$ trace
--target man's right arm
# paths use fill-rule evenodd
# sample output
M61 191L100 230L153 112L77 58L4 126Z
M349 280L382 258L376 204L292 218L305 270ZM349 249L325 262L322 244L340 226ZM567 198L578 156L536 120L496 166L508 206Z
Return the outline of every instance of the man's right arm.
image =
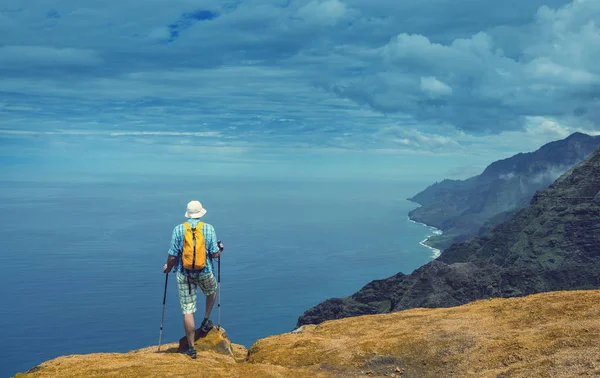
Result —
M163 272L166 273L170 272L177 262L182 249L182 236L178 229L179 226L176 226L173 231L170 247L168 252L168 256L167 263L163 267Z
M216 234L213 226L209 225L207 229L207 235L205 235L206 241L207 252L211 258L218 258L223 250L223 244L217 242Z
M163 270L164 273L169 273L177 262L177 257L170 255L168 255L168 259L166 264L164 265Z

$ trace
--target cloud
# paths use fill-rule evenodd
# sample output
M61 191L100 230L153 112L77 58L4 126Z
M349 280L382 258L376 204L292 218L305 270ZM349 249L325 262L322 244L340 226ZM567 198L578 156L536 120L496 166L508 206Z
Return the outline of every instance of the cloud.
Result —
M79 66L83 67L88 66L96 66L102 64L103 60L97 52L87 49L61 48L42 46L12 45L0 47L0 67L9 68L17 68L19 69L37 67L54 67L58 66L73 67Z
M53 9L51 10L49 10L46 15L48 19L59 19L61 17L60 14L57 10Z
M472 132L481 131L494 132L523 128L525 116L565 116L577 112L580 117L595 122L599 121L600 66L594 63L599 57L598 49L591 47L600 44L600 30L594 20L600 18L600 9L595 1L576 1L560 9L541 8L531 23L513 29L526 42L510 56L504 52L507 43L496 30L482 31L465 38L457 38L447 43L437 43L424 35L400 33L375 51L377 57L369 71L357 78L334 78L329 85L334 93L384 112L401 112L426 122L448 122L459 128ZM451 93L451 97L440 103L438 98ZM426 78L418 81L415 77Z
M167 39L167 43L171 43L178 39L181 33L191 27L195 24L200 21L207 21L212 20L218 17L218 13L212 11L206 10L195 10L197 11L187 12L181 15L179 19L175 22L169 25L168 26L169 38Z
M507 174L501 174L500 173L499 178L503 180L508 180L506 181L513 179L515 177L515 173L513 172L511 172Z
M570 166L553 166L544 171L540 172L531 178L531 181L535 183L540 184L544 183L549 184L553 182L557 179L568 170L572 167Z
M173 152L177 154L187 154L191 155L196 154L217 154L238 155L247 153L250 150L246 147L222 146L204 146L186 145L177 144L173 145L166 145L168 151Z
M184 132L162 131L119 131L117 132L110 132L109 135L112 136L183 136L206 137L220 137L222 133L213 131L207 132Z
M429 70L438 69L442 66L446 67L446 70L457 70L466 71L471 67L465 67L464 64L481 63L482 58L493 54L493 43L490 37L486 33L480 32L467 39L456 39L449 45L445 45L433 42L425 36L421 35L411 35L404 33L398 35L390 40L391 41L380 49L381 57L391 66L408 66L416 70L431 71Z
M548 57L543 57L541 58L536 58L527 64L525 71L528 76L542 83L547 83L571 85L579 85L600 84L600 77L597 75L581 69L566 67L551 61Z
M421 90L427 94L432 98L447 96L451 95L453 91L451 87L444 83L438 80L434 77L428 76L430 77L421 77L420 86Z
M6 40L0 51L0 67L7 73L0 78L0 121L4 129L38 132L10 136L12 143L17 139L77 139L77 132L89 132L82 139L129 143L145 140L162 144L168 140L197 141L193 133L214 132L225 146L239 147L240 140L251 141L253 154L262 149L284 155L293 148L393 155L446 156L457 160L466 155L483 160L536 148L548 141L564 137L574 131L595 132L600 129L599 36L597 21L600 13L598 1L539 0L498 2L429 0L419 2L339 0L302 0L295 2L207 0L195 5L186 0L148 0L143 8L134 0L107 0L100 3L86 3L64 0L51 4L6 0L0 8L0 29Z
M541 137L557 139L563 139L565 138L574 132L580 130L574 130L560 124L555 120L542 117L529 117L526 122L525 130L528 135L532 137ZM585 131L589 134L593 133L589 131Z
M134 136L149 136L172 137L204 137L213 138L220 137L221 133L216 131L198 132L185 132L163 131L101 131L79 130L57 130L53 131L31 130L22 130L0 129L0 135L17 136L40 136L47 135L70 136L100 136L111 137Z
M338 0L314 0L299 8L297 12L297 16L309 22L325 25L334 25L342 18L343 18L347 11L346 5Z

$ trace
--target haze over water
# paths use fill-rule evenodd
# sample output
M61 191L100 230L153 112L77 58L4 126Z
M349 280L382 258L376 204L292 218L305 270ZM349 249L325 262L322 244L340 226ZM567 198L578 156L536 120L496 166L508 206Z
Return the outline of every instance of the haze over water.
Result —
M0 277L4 305L0 310L1 352L3 356L0 377L26 370L48 359L62 355L97 352L121 352L157 344L158 340L164 282L161 267L165 260L173 226L182 221L186 202L197 197L208 210L206 221L214 225L218 236L227 245L222 260L221 322L233 342L248 346L258 338L291 330L301 313L327 298L347 296L374 279L381 279L400 272L407 273L432 259L432 251L418 243L432 233L430 229L407 221L407 212L416 206L404 199L423 188L424 184L396 181L352 182L209 180L204 182L54 183L1 183L0 188L0 237L3 247L0 262L6 269ZM169 280L163 341L172 342L184 336L175 281L171 273ZM205 305L201 295L198 303L200 320ZM211 320L217 321L216 305Z

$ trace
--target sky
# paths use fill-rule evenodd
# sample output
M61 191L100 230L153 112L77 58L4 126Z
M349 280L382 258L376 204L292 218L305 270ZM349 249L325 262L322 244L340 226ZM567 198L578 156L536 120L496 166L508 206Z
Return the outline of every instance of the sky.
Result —
M69 0L3 0L0 5L0 168L5 179L23 180L82 179L146 175L157 178L186 174L259 178L460 179L479 174L490 162L522 152L533 151L549 141L561 139L576 131L599 135L600 131L600 0L460 0L318 0L302 1L106 0L98 3Z

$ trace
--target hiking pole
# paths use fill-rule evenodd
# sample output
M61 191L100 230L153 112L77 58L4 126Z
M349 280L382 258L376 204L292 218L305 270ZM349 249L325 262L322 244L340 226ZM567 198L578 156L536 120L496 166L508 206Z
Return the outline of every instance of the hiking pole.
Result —
M221 265L220 262L220 257L219 255L218 262L218 325L217 329L220 330L220 312L221 308L220 299L221 299L220 292L221 292L220 270Z
M220 300L221 299L220 294L221 289L220 272L220 266L221 268L220 260L220 256L219 254L218 261L218 324L217 329L220 330L220 311L221 307ZM221 241L219 239L218 243L219 247L221 245Z
M164 319L165 309L167 291L168 277L168 273L166 273L165 285L164 292L163 301L162 314L162 318L160 328L159 341L158 352L160 352L160 349L162 341L162 336Z

